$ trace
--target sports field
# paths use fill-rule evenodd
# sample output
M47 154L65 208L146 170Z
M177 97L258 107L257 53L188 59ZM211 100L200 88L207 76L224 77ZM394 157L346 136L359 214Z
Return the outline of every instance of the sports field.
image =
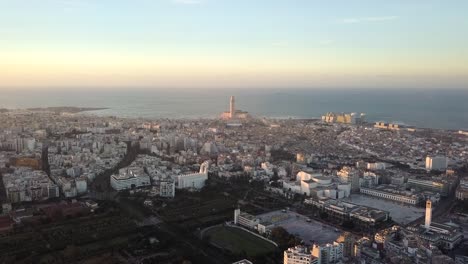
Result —
M205 231L207 232L203 235L209 238L210 243L217 247L222 248L231 252L234 254L241 254L244 252L249 256L257 256L261 255L266 254L275 250L275 245L243 230L238 228L223 226L218 226Z

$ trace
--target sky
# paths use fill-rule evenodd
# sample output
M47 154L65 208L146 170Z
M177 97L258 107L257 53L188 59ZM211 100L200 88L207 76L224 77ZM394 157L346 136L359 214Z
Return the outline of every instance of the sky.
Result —
M114 88L118 87L179 88L335 88L468 88L468 1L462 0L322 0L56 0L0 0L0 89L17 89L53 87L93 87Z

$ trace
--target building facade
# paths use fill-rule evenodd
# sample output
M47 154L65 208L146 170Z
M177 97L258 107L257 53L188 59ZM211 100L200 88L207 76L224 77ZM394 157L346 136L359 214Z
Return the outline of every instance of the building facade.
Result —
M112 175L110 183L113 189L118 191L135 188L147 186L151 185L150 177L144 171L139 168L125 168L120 170L118 175Z
M172 181L161 181L160 184L160 191L159 195L162 197L173 198L175 197L175 183Z
M360 189L360 193L363 194L376 197L390 200L407 204L413 205L417 205L421 200L421 196L416 195L412 194L408 195L405 195L400 192L394 191L396 192L392 192L384 190L373 188L367 188L361 187Z
M446 157L442 156L438 156L434 157L429 156L427 157L426 158L426 170L443 170L447 169L447 167L448 161Z
M333 244L320 245L316 245L314 244L312 248L312 256L316 257L318 260L317 264L332 264L337 263L343 260L344 247L343 243L333 242Z
M283 263L286 264L317 264L319 263L319 259L311 254L311 252L304 246L297 246L293 248L290 248L284 251L284 259Z
M199 173L195 173L182 175L178 175L176 178L177 185L177 189L195 189L199 190L205 186L205 183L208 178L208 170L210 165L208 161L206 161L201 164L200 168Z

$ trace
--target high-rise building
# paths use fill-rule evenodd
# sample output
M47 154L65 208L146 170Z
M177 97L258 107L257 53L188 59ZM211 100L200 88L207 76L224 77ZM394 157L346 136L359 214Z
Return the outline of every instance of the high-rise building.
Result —
M355 236L352 234L348 232L346 232L342 234L337 238L336 242L341 243L343 243L344 248L343 249L343 256L346 257L354 257L354 246L357 240Z
M314 244L312 250L312 256L318 258L318 264L330 264L337 263L343 259L344 248L344 244L342 243L333 242L333 244L319 245Z
M430 156L426 157L426 170L445 170L447 167L448 160L447 159L445 156L439 156L433 157Z
M354 168L344 166L338 173L337 171L337 176L339 177L341 182L348 183L352 184L351 185L351 191L354 193L358 193L360 189L360 171L359 171Z

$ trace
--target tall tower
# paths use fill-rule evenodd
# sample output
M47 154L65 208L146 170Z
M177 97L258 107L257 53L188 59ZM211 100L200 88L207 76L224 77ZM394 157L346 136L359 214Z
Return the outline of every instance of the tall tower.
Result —
M232 96L230 98L230 117L231 119L235 117L235 98L236 97Z
M425 228L428 229L429 229L431 225L432 211L432 204L431 200L428 199L426 202L426 206L425 221Z

